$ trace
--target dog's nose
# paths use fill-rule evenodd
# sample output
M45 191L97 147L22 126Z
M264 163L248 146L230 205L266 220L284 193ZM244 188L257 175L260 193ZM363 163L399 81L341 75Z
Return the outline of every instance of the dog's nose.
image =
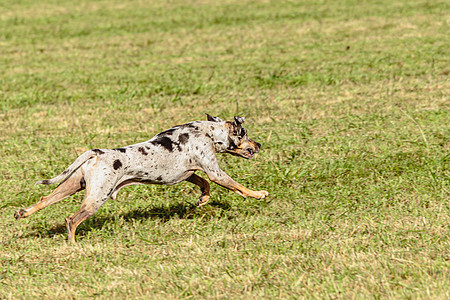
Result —
M257 142L256 141L257 149L257 151L258 153L261 148L261 144Z

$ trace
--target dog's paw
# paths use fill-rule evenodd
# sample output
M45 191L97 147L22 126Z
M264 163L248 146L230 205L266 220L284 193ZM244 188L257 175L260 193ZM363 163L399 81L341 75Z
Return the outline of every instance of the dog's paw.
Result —
M15 219L20 219L26 217L24 216L26 212L26 210L25 209L21 209L17 211L14 214Z
M257 191L253 192L255 193L253 197L257 199L262 199L269 195L269 192L263 190L261 191Z
M202 196L197 200L196 205L199 207L203 206L203 205L207 204L210 198L209 196L205 195L203 196Z

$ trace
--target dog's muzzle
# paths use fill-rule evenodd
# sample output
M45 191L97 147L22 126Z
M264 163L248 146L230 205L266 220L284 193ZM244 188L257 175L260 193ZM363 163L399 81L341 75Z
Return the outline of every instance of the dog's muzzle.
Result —
M253 158L255 154L260 152L261 144L257 142L251 141L254 143L252 143L254 147L248 147L245 151L245 158L251 159Z

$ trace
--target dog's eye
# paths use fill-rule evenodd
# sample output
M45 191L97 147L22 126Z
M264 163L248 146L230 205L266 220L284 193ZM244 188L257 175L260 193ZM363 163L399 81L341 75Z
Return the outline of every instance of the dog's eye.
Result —
M246 132L244 128L241 128L239 132L239 137L241 137L241 138L245 136Z

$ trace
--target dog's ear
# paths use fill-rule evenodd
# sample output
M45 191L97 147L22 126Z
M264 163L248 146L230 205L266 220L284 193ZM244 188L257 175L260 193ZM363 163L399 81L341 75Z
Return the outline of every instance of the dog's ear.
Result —
M211 116L210 115L206 113L207 117L208 122L209 121L216 122L222 122L222 121L219 117L215 117Z
M235 120L234 123L236 127L238 127L243 123L245 122L245 117L239 117L235 116L234 119Z

